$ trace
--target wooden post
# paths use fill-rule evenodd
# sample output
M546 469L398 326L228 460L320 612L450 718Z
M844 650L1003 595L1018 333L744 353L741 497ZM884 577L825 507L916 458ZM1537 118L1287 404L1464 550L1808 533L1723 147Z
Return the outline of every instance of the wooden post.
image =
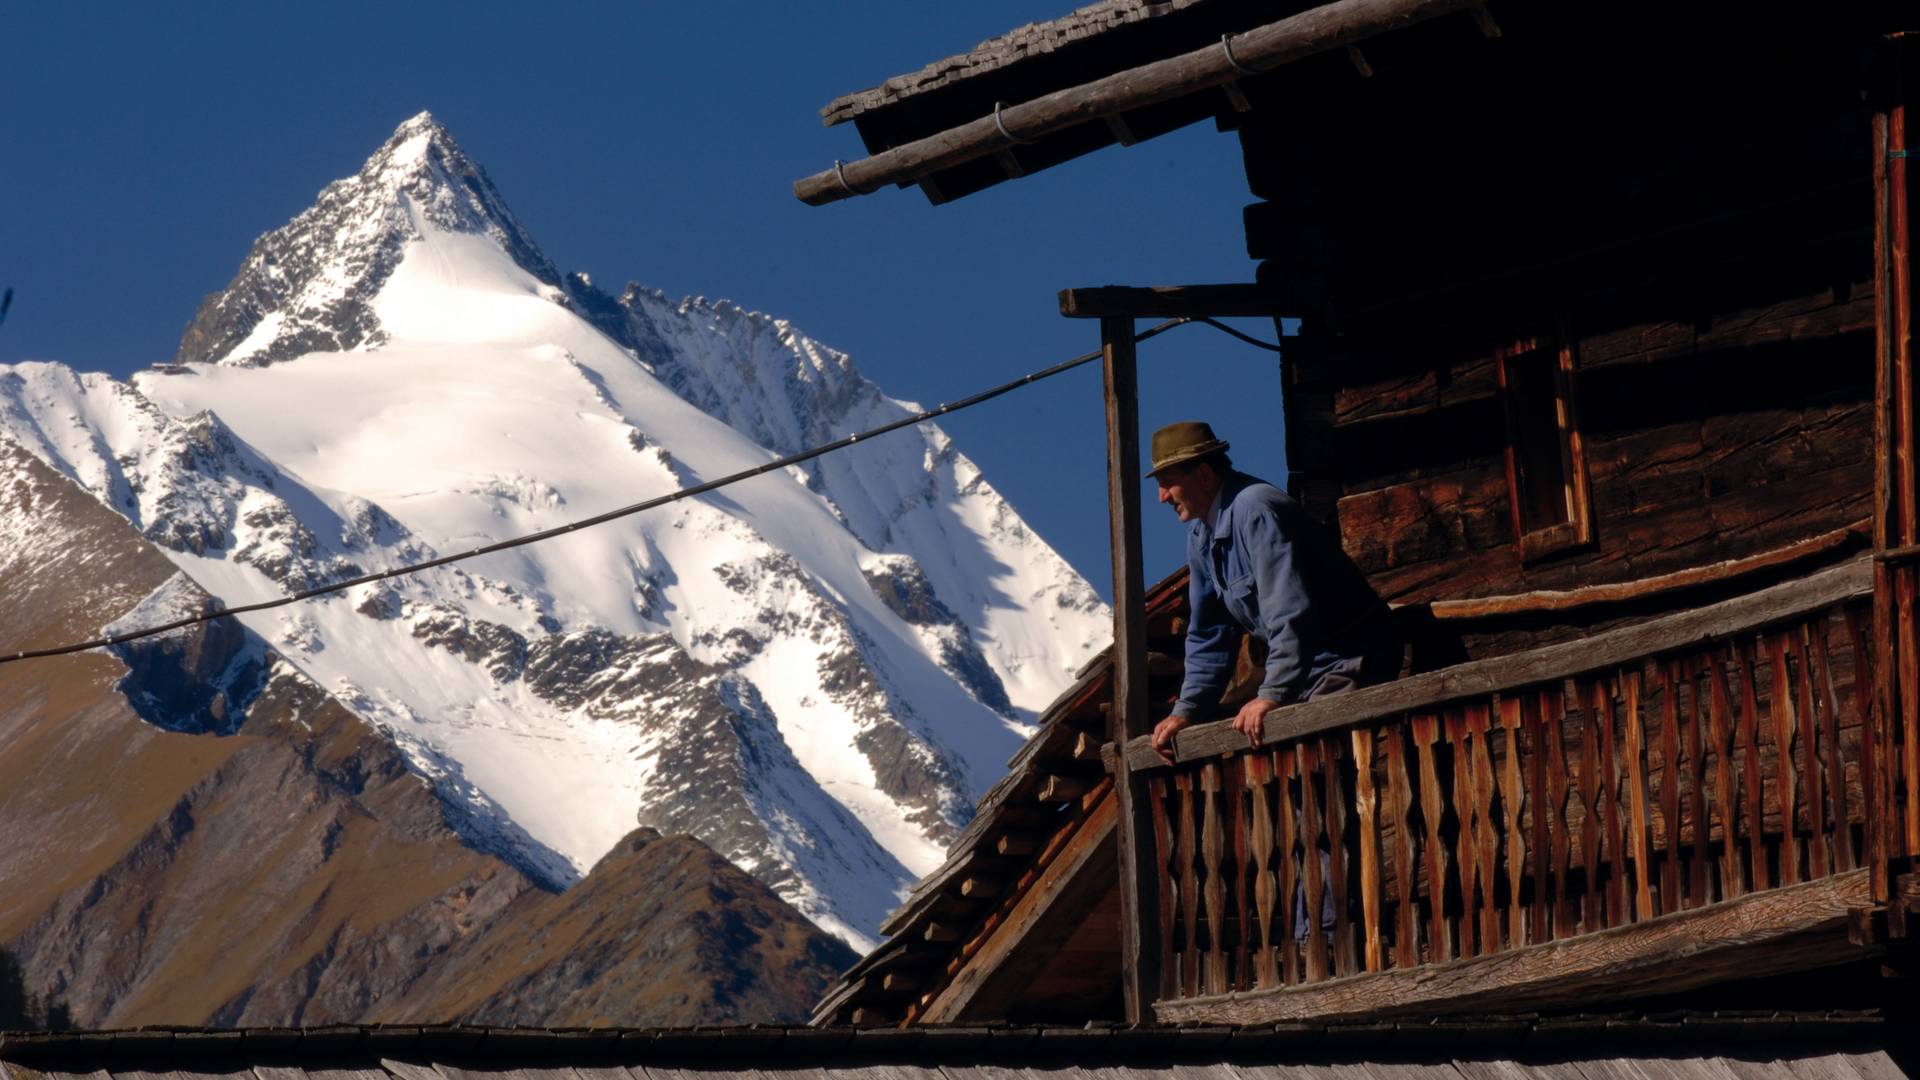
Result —
M1874 544L1880 554L1910 543L1914 513L1911 318L1912 313L1904 95L1901 74L1907 42L1896 38L1883 44L1881 83L1873 88L1876 104L1872 120L1873 177L1875 190L1875 231L1876 371ZM1914 687L1905 676L1912 649L1912 611L1910 567L1877 562L1872 629L1875 680L1874 709L1861 732L1882 775L1864 778L1880 806L1865 835L1874 895L1879 902L1892 899L1885 862L1897 851L1912 856L1920 828L1920 809L1911 782L1920 765L1911 749ZM1905 806L1894 806L1892 775L1907 774Z
M1155 720L1148 713L1144 600L1145 593L1141 534L1139 429L1133 317L1106 317L1101 319L1113 576L1114 644L1112 738L1117 746L1151 731ZM1120 812L1118 837L1122 918L1122 976L1127 1017L1132 1024L1153 1022L1151 1007L1160 982L1157 897L1158 863L1146 781L1132 774L1124 754L1116 756L1115 786Z

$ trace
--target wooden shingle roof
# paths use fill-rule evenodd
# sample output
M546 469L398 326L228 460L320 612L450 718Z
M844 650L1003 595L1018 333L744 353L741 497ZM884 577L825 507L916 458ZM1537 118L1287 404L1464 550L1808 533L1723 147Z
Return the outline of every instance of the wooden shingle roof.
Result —
M1087 750L1106 741L1112 682L1110 650L1094 657L1081 671L1077 680L1042 713L1036 734L1009 760L1009 772L984 795L971 822L949 847L946 863L922 880L880 929L890 937L849 970L815 1009L815 1023L896 1023L916 1012L914 1002L935 994L960 968L1085 824L1090 821L1112 787L1098 757ZM1147 591L1147 621L1163 640L1172 638L1172 620L1185 616L1186 572L1184 567ZM887 975L909 969L916 985L911 997L887 985ZM970 888L968 882L991 881L997 886L990 897Z
M1149 21L1198 5L1214 3L1218 0L1100 0L1055 19L1026 24L978 44L969 51L929 63L917 71L891 77L877 86L839 96L821 109L822 122L829 126L852 120L869 111L897 103L918 94L938 89L1086 42L1116 28Z

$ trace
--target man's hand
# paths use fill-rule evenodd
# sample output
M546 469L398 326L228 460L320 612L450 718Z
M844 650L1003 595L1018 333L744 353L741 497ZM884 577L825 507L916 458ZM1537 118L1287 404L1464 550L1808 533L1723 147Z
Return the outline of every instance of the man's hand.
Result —
M1267 713L1279 707L1277 703L1259 697L1255 697L1242 706L1233 722L1234 728L1248 737L1252 746L1260 745L1264 717Z
M1152 746L1169 765L1174 764L1174 742L1176 734L1189 723L1187 718L1179 716L1168 716L1156 725L1151 736Z

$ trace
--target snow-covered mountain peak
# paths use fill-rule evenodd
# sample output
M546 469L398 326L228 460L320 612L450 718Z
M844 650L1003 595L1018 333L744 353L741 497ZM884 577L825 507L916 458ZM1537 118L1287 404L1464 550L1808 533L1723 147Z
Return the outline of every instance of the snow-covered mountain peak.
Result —
M513 264L560 296L561 276L523 228L483 169L464 153L444 127L425 110L404 122L355 174L326 186L310 209L257 240L230 284L205 300L183 338L174 363L210 362L247 367L261 366L315 351L345 351L379 344L391 336L370 304L400 263L405 247L435 232L479 236L499 248Z
M922 423L753 480L560 538L242 618L250 632L400 746L466 835L554 886L567 886L637 825L691 832L851 944L864 945L910 882L933 869L1028 727L1110 632L1108 609L935 424ZM0 431L134 522L197 585L230 606L549 529L911 416L919 407L888 396L841 353L782 319L727 300L681 299L635 284L615 296L554 270L477 163L425 112L403 123L355 174L325 187L314 206L258 240L229 287L204 303L175 364L141 373L129 385L51 365L0 367Z

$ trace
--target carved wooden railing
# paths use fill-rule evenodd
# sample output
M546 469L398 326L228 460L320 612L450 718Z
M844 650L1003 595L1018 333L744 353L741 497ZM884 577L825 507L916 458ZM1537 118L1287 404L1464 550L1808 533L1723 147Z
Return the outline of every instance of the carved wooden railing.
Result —
M1899 822L1894 783L1867 783L1916 733L1872 730L1869 569L1855 564L1726 603L1571 643L1467 665L1272 713L1260 748L1222 723L1184 731L1171 768L1138 739L1127 747L1129 766L1146 776L1158 864L1158 933L1161 1016L1187 1016L1166 1003L1282 988L1485 956L1568 939L1847 872L1863 864L1880 822Z

